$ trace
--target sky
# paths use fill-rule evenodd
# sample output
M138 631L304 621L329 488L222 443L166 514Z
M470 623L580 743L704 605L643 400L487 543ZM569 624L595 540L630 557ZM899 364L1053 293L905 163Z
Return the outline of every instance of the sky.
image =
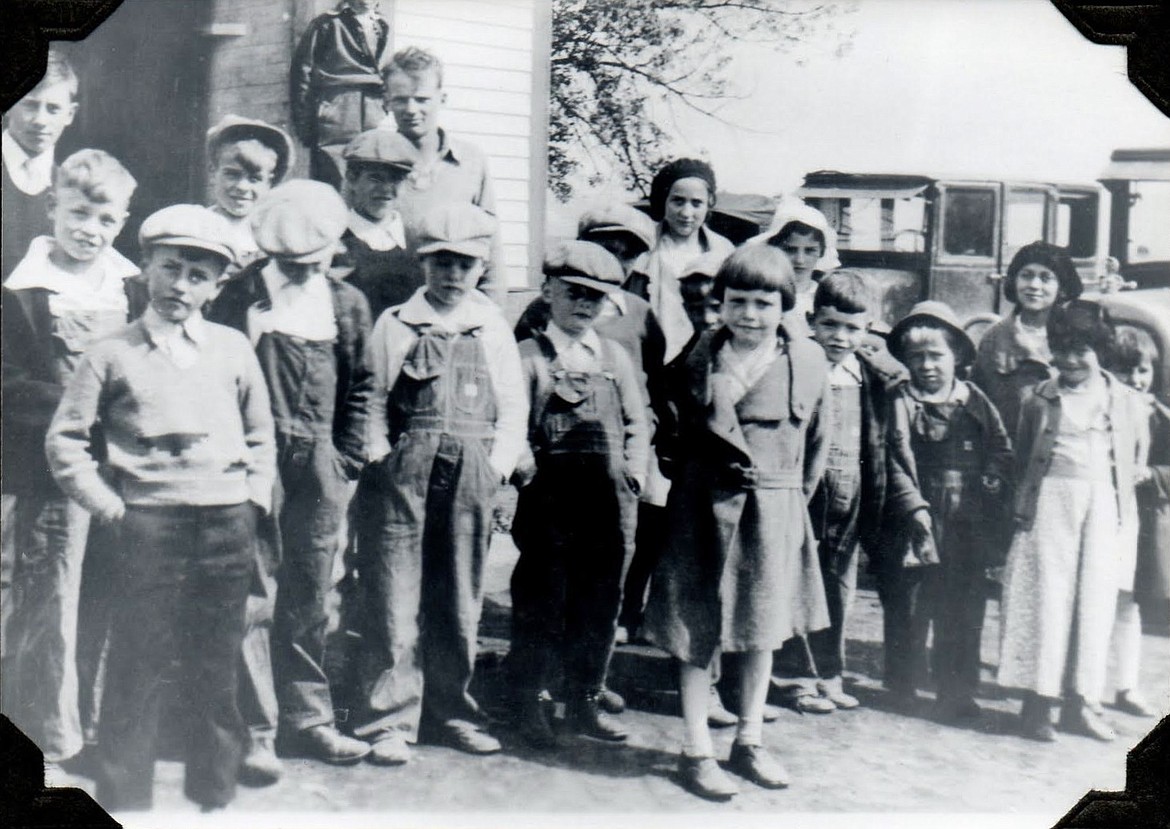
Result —
M746 99L726 102L720 112L725 124L677 106L658 112L660 124L679 138L678 151L707 158L715 168L721 189L777 195L794 189L808 170L831 169L854 172L910 172L948 176L1013 177L1062 181L1093 181L1104 170L1115 147L1170 146L1170 121L1127 80L1124 47L1096 45L1086 39L1046 0L858 0L858 10L843 20L855 32L849 52L841 58L812 49L803 65L763 46L735 44L731 77ZM573 200L577 205L615 193L602 187Z

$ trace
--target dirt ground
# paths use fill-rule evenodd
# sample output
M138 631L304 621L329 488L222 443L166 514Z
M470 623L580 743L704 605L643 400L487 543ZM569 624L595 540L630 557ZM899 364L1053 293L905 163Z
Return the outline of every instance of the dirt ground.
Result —
M337 825L343 811L369 826L434 824L482 826L547 825L573 819L574 825L699 825L714 820L737 826L799 813L807 816L795 825L821 825L825 816L858 825L917 825L913 813L937 827L933 813L955 813L942 826L983 825L984 812L1016 817L1013 825L1048 827L1090 789L1124 789L1126 754L1156 722L1109 712L1120 739L1110 745L1062 734L1056 744L1041 745L1013 736L1018 700L1003 697L991 680L998 632L998 604L989 600L984 645L984 722L978 730L944 726L929 720L929 708L914 716L886 710L880 683L880 606L873 590L860 590L851 624L847 678L863 707L826 716L802 715L786 709L778 721L765 726L765 743L782 759L793 777L790 789L769 792L742 781L741 794L728 804L711 804L693 797L679 786L674 771L682 733L665 659L648 648L622 648L615 657L612 685L626 693L633 706L620 718L631 734L628 744L617 746L568 737L556 752L538 753L520 744L505 725L496 730L506 748L501 755L478 759L439 747L419 746L409 765L391 770L366 764L341 769L313 761L287 760L284 780L268 789L242 788L229 810L202 820L181 792L182 766L174 761L157 764L155 813L121 816L129 825L168 826L184 824L310 826ZM516 554L507 535L497 534L490 560L477 690L488 711L500 712L500 655L506 648L508 580ZM1146 635L1143 645L1143 692L1166 714L1170 713L1170 637ZM59 782L92 790L91 780L64 775ZM727 751L733 734L716 731L716 748ZM912 813L888 824L894 813Z

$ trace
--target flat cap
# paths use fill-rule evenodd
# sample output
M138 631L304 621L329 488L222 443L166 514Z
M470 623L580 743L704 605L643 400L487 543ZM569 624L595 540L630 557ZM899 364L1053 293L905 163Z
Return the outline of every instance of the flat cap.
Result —
M578 284L606 293L614 293L619 291L625 275L620 263L615 256L598 244L579 240L556 242L546 253L542 270L546 276L559 278L569 283Z
M295 153L293 141L286 131L266 122L230 114L225 116L207 131L206 140L206 150L209 157L214 161L217 148L227 142L254 139L276 151L277 161L273 176L274 183L281 181L295 161Z
M726 253L707 252L692 260L683 268L679 277L680 281L696 278L714 279L720 267L727 257Z
M158 245L166 245L204 250L218 255L230 262L236 261L237 253L229 240L233 235L231 227L224 217L203 206L188 204L176 204L161 209L147 217L140 227L138 236L140 247L145 248Z
M488 212L469 202L456 202L437 206L424 215L419 227L417 252L420 256L442 251L448 251L487 260L490 253L492 239L497 227L496 219Z
M584 239L587 235L605 233L627 233L640 241L646 250L652 249L656 242L657 229L655 223L644 213L631 205L619 202L611 202L585 210L579 218L578 227L578 238Z
M321 182L301 179L294 179L277 186L259 200L250 218L252 230L257 244L266 254L296 261L313 262L337 242L345 231L348 223L348 209L341 197L334 188Z
M342 154L344 159L349 163L382 164L394 167L404 171L410 171L418 157L418 151L408 139L394 130L376 128L361 133L352 139L345 147Z

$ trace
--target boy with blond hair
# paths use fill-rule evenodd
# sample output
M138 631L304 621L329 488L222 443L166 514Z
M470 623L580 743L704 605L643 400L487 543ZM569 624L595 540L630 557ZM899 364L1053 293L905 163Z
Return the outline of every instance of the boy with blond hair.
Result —
M82 747L76 664L77 622L81 569L89 526L89 514L63 494L49 475L43 448L45 434L65 385L90 344L124 326L145 304L140 284L133 280L139 269L110 246L125 223L136 180L115 158L99 150L82 150L68 157L57 171L49 199L52 236L36 236L4 287L2 338L3 438L3 492L16 496L13 523L15 551L10 617L4 656L4 711L39 745L49 761L58 763L78 753Z

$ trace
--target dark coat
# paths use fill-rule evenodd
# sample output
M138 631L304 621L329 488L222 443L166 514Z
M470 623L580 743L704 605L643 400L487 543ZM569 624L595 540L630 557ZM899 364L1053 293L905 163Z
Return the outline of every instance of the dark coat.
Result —
M1138 486L1137 492L1140 520L1140 528L1137 567L1135 582L1135 598L1149 611L1161 614L1164 622L1170 600L1170 408L1155 400L1151 418L1151 439L1148 465L1153 476Z
M713 404L711 381L714 357L729 335L725 328L702 334L672 377L671 395L679 414L678 464L668 503L670 535L653 579L643 632L650 640L678 658L697 665L706 665L721 642L723 615L721 581L727 558L744 516L749 491L758 472L740 427L740 406L730 413ZM803 338L791 339L786 336L789 359L785 410L773 413L780 419L807 426L802 478L805 499L812 495L823 473L826 447L817 420L827 378L827 361L818 344ZM787 609L800 631L827 627L827 609L814 544L808 543L801 552L787 551L801 557L799 581L794 591L796 606ZM798 514L789 518L809 524L804 498ZM781 401L761 401L769 408ZM748 531L740 537L756 536Z
M3 489L4 493L57 492L56 486L50 475L44 449L45 436L64 391L64 384L58 370L49 300L52 292L44 288L27 288L15 291L4 289L0 309L0 338L2 342L0 381L3 391L2 423L3 439L0 449L0 465L3 469ZM140 316L149 303L146 285L141 279L132 277L122 280L128 303L128 322ZM95 448L101 452L100 438L95 438Z
M338 333L334 346L337 363L337 387L334 412L333 439L351 478L355 479L366 461L366 425L373 377L366 358L367 344L372 328L369 306L361 291L343 282L329 279ZM271 302L261 271L268 260L262 259L251 264L225 284L207 312L207 319L236 329L247 334L247 313L250 306Z

